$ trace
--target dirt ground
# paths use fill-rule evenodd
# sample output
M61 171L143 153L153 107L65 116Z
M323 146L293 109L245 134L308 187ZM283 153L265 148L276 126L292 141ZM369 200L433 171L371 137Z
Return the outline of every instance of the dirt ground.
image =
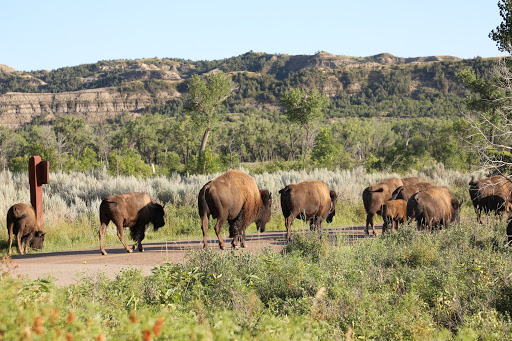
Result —
M143 243L145 249L142 253L138 251L128 253L120 246L106 248L108 255L102 256L98 248L82 250L46 253L30 253L26 255L17 255L12 257L11 276L27 276L31 279L45 278L52 277L57 285L64 286L74 284L81 278L86 276L94 278L101 275L112 279L123 270L131 268L141 270L143 274L149 275L154 267L165 262L182 263L186 262L186 255L192 250L201 250L203 246L202 239L181 241L172 241L156 243ZM235 252L257 252L266 248L270 248L276 252L281 250L286 244L286 233L282 232L270 232L247 235L247 247ZM364 237L363 226L358 226L323 229L324 233L332 235L343 234L354 240ZM209 247L217 252L231 252L230 244L231 240L225 237L226 251L219 250L217 238L208 238ZM305 231L294 231L294 233L300 233Z

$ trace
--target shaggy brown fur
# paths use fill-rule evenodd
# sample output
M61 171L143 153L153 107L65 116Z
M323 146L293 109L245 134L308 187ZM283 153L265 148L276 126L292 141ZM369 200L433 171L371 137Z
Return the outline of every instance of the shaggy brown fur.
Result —
M409 200L407 204L407 216L410 217L414 216L417 221L418 229L428 228L430 230L435 227L443 227L447 228L451 222L458 222L463 200L460 204L453 196L446 187L430 186L424 190L414 194Z
M402 224L405 222L407 214L407 201L400 199L395 200L391 200L387 201L383 204L382 211L382 215L384 222L382 229L382 233L386 232L388 227L391 226L392 231L396 231L398 228L398 224Z
M12 246L13 236L16 236L18 250L21 255L27 252L29 247L37 249L42 249L45 235L38 225L34 209L29 205L22 203L17 203L10 208L7 213L7 228L9 237L8 244L8 254L10 257L12 250Z
M141 242L144 238L146 225L151 222L156 230L165 225L163 206L152 201L148 194L144 193L127 193L123 194L110 196L103 200L100 206L100 221L101 225L99 231L100 250L103 255L107 254L104 248L103 241L107 226L111 220L117 226L117 234L124 247L127 252L132 252L138 244L139 251L144 251ZM132 239L137 242L129 249L123 235L123 227L129 227Z
M402 180L398 178L389 178L378 184L371 186L367 187L363 192L362 196L364 205L367 215L365 231L366 234L369 234L368 227L371 226L374 235L376 235L373 218L374 218L375 213L382 215L381 209L384 202L390 199L394 190L400 186L404 186Z
M215 231L219 241L219 247L224 250L224 241L220 231L226 220L229 224L229 237L233 238L232 243L232 248L237 248L240 240L242 247L245 247L245 235L247 226L255 221L258 231L264 232L266 223L270 220L272 197L268 190L259 190L253 177L243 172L236 170L231 170L204 185L198 195L198 207L199 213L202 223L202 228L204 240L204 248L208 247L207 238L208 223L210 215L216 220Z
M296 184L291 184L280 190L281 198L281 206L283 214L285 218L285 224L287 231L287 239L291 241L291 226L295 218L309 221L311 230L321 229L322 220L325 220L330 223L335 214L335 208L338 196L334 191L330 190L324 182L315 180L311 180Z
M403 186L407 186L414 185L421 182L423 182L425 181L418 177L406 177L401 179L403 184Z
M476 215L478 223L482 223L482 216L481 218L482 211L486 214L493 212L502 216L507 212L506 205L512 201L512 197L511 193L512 189L512 180L500 175L489 177L475 181L473 178L469 183L469 191Z

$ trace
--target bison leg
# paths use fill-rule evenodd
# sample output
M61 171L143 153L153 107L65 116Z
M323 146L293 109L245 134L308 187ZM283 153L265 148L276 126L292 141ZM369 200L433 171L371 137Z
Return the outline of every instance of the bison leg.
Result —
M287 233L287 241L290 242L291 240L291 226L296 216L297 215L291 214L289 216L285 218L285 225Z
M207 214L203 214L201 217L202 226L203 238L203 244L204 242L203 248L207 248L208 246L207 236L209 219L209 215Z
M11 256L12 251L12 247L13 235L14 222L8 221L8 227L7 225L9 237L8 238L8 256Z
M102 254L103 255L107 255L107 252L105 251L103 242L105 233L107 228L108 222L102 222L100 227L99 230L99 237L100 247L100 251Z
M26 253L28 253L28 249L31 242L34 236L34 233L32 232L25 238L22 237L22 242L24 245L25 254Z
M125 249L128 253L131 253L132 251L128 246L124 238L123 229L123 225L122 223L118 224L116 222L117 230L117 235L120 240L122 243Z
M313 231L317 231L321 232L321 228L322 222L323 221L321 217L315 216L310 222L310 230Z
M245 241L246 243L246 230L244 229L241 235L240 242L240 244L241 248L245 248L246 246Z
M481 211L482 211L481 207L475 205L474 208L475 212L477 216L477 222L481 224L483 224L482 218L481 215Z
M131 237L135 242L135 244L133 245L131 250L134 251L137 247L140 252L144 252L144 249L141 243L145 236L145 224L141 224L140 222L137 222L134 226L130 227L130 231Z
M374 223L373 219L374 217L374 213L368 213L367 216L366 222L366 226L364 231L366 235L369 235L369 231L368 227L371 226L372 228L373 235L376 235L376 231L374 227Z
M226 215L222 215L218 217L216 222L215 229L216 234L219 242L219 246L221 250L224 250L224 241L221 233L221 229L224 224L227 220L227 213Z
M20 228L16 237L17 237L17 244L20 255L23 255L24 253L23 243L22 236L23 230L24 229Z

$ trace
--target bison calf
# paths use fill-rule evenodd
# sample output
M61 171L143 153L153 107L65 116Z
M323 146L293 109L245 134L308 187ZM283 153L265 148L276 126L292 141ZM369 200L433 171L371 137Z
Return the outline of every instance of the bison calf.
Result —
M402 180L398 178L390 178L385 180L378 184L367 187L363 192L362 196L363 202L367 216L366 221L366 225L364 230L366 235L370 234L369 233L369 226L371 226L373 234L376 235L376 232L374 226L374 216L377 212L377 214L382 215L382 206L387 200L391 199L393 191L397 188L404 185L403 184Z
M45 234L38 225L34 209L29 205L22 203L17 203L10 208L7 213L7 226L9 238L8 243L8 254L10 257L12 250L12 246L13 236L16 236L17 244L19 252L22 255L28 251L28 247L36 249L42 249L44 241Z
M321 229L322 221L325 220L330 223L335 214L335 208L337 200L337 195L335 191L330 190L324 182L315 180L311 180L296 184L291 184L280 190L281 198L281 206L285 221L288 242L291 238L291 225L296 217L302 220L309 221L311 230Z
M103 255L107 254L104 248L103 241L107 226L111 220L117 226L117 234L124 247L127 252L132 252L138 244L139 252L144 250L141 243L145 236L145 228L148 223L152 223L155 231L165 225L163 206L152 201L148 194L144 193L127 193L123 194L110 196L103 200L100 206L100 221L101 225L99 231L100 250ZM131 249L129 249L123 235L123 227L129 227L132 239L136 242Z
M398 228L398 223L402 224L405 222L407 215L407 201L400 199L396 200L390 200L384 203L382 207L382 216L384 221L382 229L382 233L384 234L389 226L391 226L392 231L396 231Z
M246 227L255 221L258 231L264 232L266 224L270 219L271 213L272 195L266 190L260 190L257 185L253 177L238 170L231 170L204 185L198 195L198 205L199 215L201 219L204 242L204 248L208 247L207 237L208 225L210 215L217 220L215 226L215 231L218 238L220 249L224 249L224 241L221 234L221 229L226 221L229 223L229 237L233 238L232 243L232 248L237 248L239 240L242 247L245 247Z

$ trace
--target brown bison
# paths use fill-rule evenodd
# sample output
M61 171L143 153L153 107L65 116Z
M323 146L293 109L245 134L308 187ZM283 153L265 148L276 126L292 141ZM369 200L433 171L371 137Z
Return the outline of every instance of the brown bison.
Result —
M454 198L450 192L446 187L430 186L424 190L416 193L408 200L407 207L407 216L415 218L417 222L418 229L422 229L426 228L430 230L435 227L443 227L447 228L451 222L458 222L461 208L463 203Z
M227 220L229 224L229 237L233 238L232 243L232 248L237 248L240 240L241 247L245 247L246 227L255 221L258 231L264 232L266 224L270 219L271 213L272 195L266 190L260 190L257 185L253 177L243 172L236 170L230 170L224 174L205 184L198 194L198 207L199 213L202 223L202 228L204 240L204 248L208 247L207 237L208 225L210 215L216 220L215 231L219 241L219 245L220 249L224 249L224 242L221 232L221 228Z
M139 251L144 251L141 242L145 236L146 225L151 222L155 231L165 225L163 206L152 201L148 194L144 193L124 193L126 194L113 195L108 197L101 202L100 207L100 221L101 225L99 231L100 250L103 255L107 254L104 248L103 241L105 232L108 224L111 220L117 227L117 234L124 247L127 252L132 252L138 244ZM123 236L123 227L129 227L131 237L136 242L130 250Z
M36 249L42 249L44 241L45 235L38 224L34 209L29 205L22 203L17 203L10 208L7 213L7 227L9 239L8 242L8 255L10 256L12 252L12 246L13 236L16 236L18 250L21 255L27 252L29 247Z
M328 186L322 181L311 180L296 184L291 184L280 190L281 198L281 207L285 220L285 224L287 232L287 239L291 241L291 225L296 217L302 220L309 221L311 230L321 229L322 221L325 220L330 223L335 214L335 208L338 197L335 191L329 190Z
M407 186L414 185L421 182L423 182L425 181L418 177L406 177L401 179L403 184L403 186Z
M392 200L401 199L406 201L407 202L410 197L414 194L431 186L433 186L433 184L426 182L418 182L418 183L410 185L406 185L398 187L392 194Z
M469 183L469 192L479 224L482 223L481 213L489 214L489 212L494 211L496 215L500 213L501 217L507 210L507 206L509 206L512 199L511 190L512 192L512 183L510 179L500 175L489 177L475 181L473 177Z
M371 186L367 187L363 192L362 196L365 209L367 215L365 231L365 234L369 235L368 228L371 225L374 235L376 235L373 219L375 213L382 215L381 209L384 202L390 199L394 190L400 186L404 186L402 180L398 178L389 178L378 184Z
M392 231L396 231L398 228L398 224L402 224L405 222L407 215L407 201L400 199L395 200L389 200L384 203L382 207L382 216L384 221L382 229L382 233L386 232L388 227L391 226Z

